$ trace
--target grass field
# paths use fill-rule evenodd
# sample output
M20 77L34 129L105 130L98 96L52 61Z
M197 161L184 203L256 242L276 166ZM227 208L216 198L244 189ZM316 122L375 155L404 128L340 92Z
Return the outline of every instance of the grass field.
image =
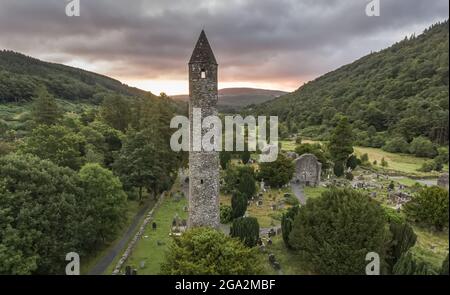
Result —
M182 198L179 202L168 196L161 204L157 211L156 209L153 221L157 223L157 229L153 231L151 224L148 225L141 239L137 244L130 257L125 264L137 269L139 275L157 275L160 271L160 264L164 261L165 253L167 246L171 243L172 239L169 235L172 225L172 221L176 214L183 219L187 218L187 213L183 209L187 204L186 198ZM146 263L143 268L139 267L142 260ZM162 245L158 246L158 240Z
M392 174L397 174L408 175L414 177L435 177L440 174L435 172L432 173L416 171L421 167L423 163L431 159L417 157L407 154L390 153L378 148L361 147L357 146L354 149L356 155L360 156L367 153L369 158L370 164L377 160L377 168L381 168L380 164L383 157L388 163L388 167L383 168ZM291 140L281 140L282 150L289 151L294 151L296 146L295 141ZM302 140L302 143L321 143L317 141L306 140ZM444 171L449 171L448 165L444 165Z
M425 261L431 264L436 270L440 269L443 261L446 257L449 251L449 247L448 230L441 232L431 231L428 229L424 229L418 226L414 226L414 231L417 236L417 240L416 244L413 248L413 253Z
M316 187L305 187L304 190L305 195L307 200L310 199L312 199L320 196L323 192L327 191L327 188L320 186Z
M398 172L409 175L419 177L429 177L436 176L436 173L426 173L417 171L417 169L421 168L422 164L430 159L417 157L407 154L402 154L390 153L377 148L358 147L354 147L355 153L359 156L367 153L371 163L376 160L379 166L383 157L388 163L388 167L384 168L389 171ZM445 165L444 170L448 171L448 165Z
M285 209L272 210L272 204L276 204L284 198L284 194L288 193L292 194L290 188L284 188L280 190L276 189L272 189L263 194L263 203L261 206L257 206L255 202L247 208L247 212L249 216L257 218L261 228L267 228L279 225L281 222L281 216ZM224 205L231 205L231 196L220 194L220 203ZM289 206L290 205L285 205L286 210Z
M302 268L299 255L297 253L286 248L283 240L281 234L272 238L273 244L269 246L268 244L266 248L267 253L261 253L261 258L263 262L265 274L272 275L280 274L285 275L301 275L312 274L306 270ZM268 253L273 253L276 259L280 264L281 268L280 272L275 270L270 264L268 260Z

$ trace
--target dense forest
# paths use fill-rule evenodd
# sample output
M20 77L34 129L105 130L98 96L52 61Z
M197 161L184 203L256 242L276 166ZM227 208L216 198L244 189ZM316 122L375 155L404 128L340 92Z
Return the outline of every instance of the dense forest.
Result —
M435 144L442 145L448 143L449 105L449 32L448 21L431 26L418 36L410 36L388 48L379 52L372 53L356 61L305 84L294 92L256 106L251 106L246 110L250 113L277 115L282 123L281 133L288 134L299 133L304 136L327 140L331 131L342 116L348 117L354 131L357 144L365 146L380 147L387 145L389 139L396 139L396 144L409 145L413 139L426 137ZM396 146L395 151L403 151Z
M0 52L0 102L15 102L28 101L32 99L38 86L45 86L51 94L57 98L74 101L79 100L88 100L92 102L99 103L106 95L114 93L129 96L139 96L146 95L146 92L136 88L129 87L114 79L94 73L71 67L59 64L45 62L16 52L4 50Z
M64 274L65 253L76 251L84 262L109 245L127 225L127 217L172 186L180 166L186 164L185 154L171 152L169 141L172 131L169 124L174 115L186 113L185 103L173 101L164 94L156 96L151 93L128 87L113 79L71 67L43 62L11 51L1 51L0 56L0 274Z

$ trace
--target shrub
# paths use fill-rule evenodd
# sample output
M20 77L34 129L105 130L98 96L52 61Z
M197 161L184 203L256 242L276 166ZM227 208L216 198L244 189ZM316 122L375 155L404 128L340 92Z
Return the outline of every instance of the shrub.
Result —
M393 269L393 274L398 275L435 275L436 273L432 267L428 264L414 256L410 250L402 255L398 261L395 265Z
M334 174L338 177L340 177L344 175L344 167L342 162L338 161L336 162L335 162L333 170Z
M232 197L231 203L232 213L232 217L233 219L241 217L244 215L247 209L247 198L242 194L238 192L235 192Z
M292 178L295 169L292 160L288 158L282 154L279 154L277 160L273 162L268 162L260 163L260 171L258 175L258 179L264 179L265 182L272 187L281 187L289 182Z
M448 190L435 186L433 187L423 187L417 194L413 196L412 200L405 205L405 212L408 218L413 221L425 224L429 226L433 226L439 230L441 230L446 226L448 226L449 218L449 195Z
M165 275L247 275L261 274L262 267L258 253L255 248L249 248L244 245L237 239L227 236L221 232L210 228L194 228L187 231L180 237L174 239L166 253L165 260L161 266L161 273Z
M354 179L354 175L350 172L347 172L345 175L346 179L350 181L352 181Z
M295 217L298 214L299 210L299 206L292 206L294 207L289 208L287 212L282 215L281 223L282 233L283 240L287 248L292 248L292 247L289 242L289 236L291 232Z
M428 139L425 137L422 136L414 138L410 145L410 153L411 153L419 157L427 157L432 158L436 156L437 152L436 148L432 142Z
M299 201L297 197L291 194L287 194L286 196L285 194L285 203L289 205L296 206L300 205L299 204Z
M407 141L402 137L394 137L386 142L386 144L381 148L384 150L388 152L397 153L408 153L409 151L409 145Z
M362 163L366 163L369 162L369 158L367 153L364 154L360 156L362 157L360 159Z
M391 190L394 190L395 186L394 182L392 180L389 185L388 184L388 188Z
M361 160L360 160L354 155L352 155L347 159L346 166L349 168L353 170L359 165L361 164Z
M230 229L230 234L232 237L236 237L240 239L246 247L252 247L256 246L259 238L259 224L256 218L252 217L241 217L234 220Z
M232 208L229 206L225 205L221 205L220 208L220 221L222 224L226 224L232 221L233 218L232 213Z
M388 232L386 226L386 218L383 210L378 203L372 200L367 196L354 190L346 189L332 189L323 193L320 197L308 200L305 206L301 207L295 218L292 230L289 236L289 244L299 251L305 263L310 266L312 270L320 274L364 274L366 265L365 257L368 252L375 252L379 254L383 264L385 255Z
M392 239L390 243L389 257L388 261L391 268L392 269L402 255L415 245L417 239L417 235L414 232L411 226L406 223L391 222L389 228L392 235Z

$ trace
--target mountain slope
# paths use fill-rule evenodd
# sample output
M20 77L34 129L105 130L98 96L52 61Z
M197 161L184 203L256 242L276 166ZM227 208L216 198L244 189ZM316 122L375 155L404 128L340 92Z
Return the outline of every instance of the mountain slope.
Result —
M417 37L413 36L395 44L389 48L366 56L348 65L342 67L302 86L296 91L260 105L248 108L247 112L269 115L278 115L280 120L291 133L299 132L305 136L311 136L325 139L340 115L346 115L352 123L359 144L370 146L381 146L389 136L400 136L409 141L418 136L423 135L438 143L448 143L448 127L449 61L449 32L448 21L431 26Z
M136 88L129 87L114 79L105 76L75 68L59 64L45 62L16 52L4 50L0 52L0 102L26 101L30 100L33 96L37 87L42 85L46 87L51 94L58 98L68 100L89 100L93 102L98 102L105 94L116 93L128 96L141 96L149 93Z
M240 108L253 104L259 104L280 96L287 93L282 91L276 90L271 90L251 88L225 88L218 91L219 97L218 106L220 110ZM176 95L171 97L176 100L189 101L189 95Z

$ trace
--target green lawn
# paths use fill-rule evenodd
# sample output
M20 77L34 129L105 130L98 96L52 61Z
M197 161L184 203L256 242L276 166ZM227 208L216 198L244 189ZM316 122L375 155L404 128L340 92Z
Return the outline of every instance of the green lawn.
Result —
M284 194L287 193L293 194L292 193L290 188L284 188L280 190L276 189L272 189L263 194L263 204L259 207L255 202L247 208L248 215L257 218L261 228L267 228L279 225L281 224L281 216L284 211L291 206L286 204L284 209L272 210L272 204L276 204L284 199ZM231 196L220 194L220 203L224 205L231 205Z
M155 213L154 217L154 221L157 225L157 229L154 231L151 226L152 220L146 228L143 235L136 245L129 259L124 265L130 265L138 270L138 274L143 275L157 275L160 271L160 265L164 260L166 250L172 239L169 235L172 225L172 220L177 213L183 219L187 218L187 212L184 212L183 208L187 205L187 199L183 198L179 201L175 201L174 199L167 196ZM142 269L140 265L141 261L145 261L145 265ZM165 245L158 246L157 241L161 242Z
M264 267L264 273L270 275L280 274L287 275L299 275L312 274L303 268L302 269L301 261L299 255L295 252L286 248L283 240L281 234L272 238L273 244L269 246L267 245L266 249L267 253L261 253L261 259L263 263ZM280 264L281 268L280 272L276 271L271 265L268 259L268 253L273 253L276 259Z
M305 187L304 190L305 195L307 200L310 199L318 197L324 192L328 190L327 188L320 186L316 187Z
M431 173L428 173L417 171L417 169L421 168L423 163L431 159L421 158L408 154L404 154L390 153L378 148L362 147L356 146L354 149L356 155L360 156L367 153L371 164L376 160L378 165L374 167L381 168L380 164L383 157L388 163L388 167L384 168L385 169L393 174L404 174L414 177L435 177L440 174L435 172ZM294 140L281 140L282 150L289 151L294 151L296 145ZM301 141L304 143L321 143L318 141L308 140L306 139ZM449 166L445 164L444 171L449 171Z
M423 163L430 159L417 157L408 154L404 154L390 153L377 148L359 147L354 147L355 153L359 156L366 153L368 154L369 160L371 163L376 160L379 166L383 157L388 163L388 167L384 169L386 169L389 171L398 172L409 175L419 177L426 177L435 176L437 173L427 173L416 171L421 167ZM448 165L446 165L444 170L448 171Z
M443 261L446 257L448 253L449 249L449 241L448 230L441 232L433 231L416 226L414 226L414 231L417 236L417 240L416 244L413 248L413 253L425 261L431 264L436 270L440 269Z

